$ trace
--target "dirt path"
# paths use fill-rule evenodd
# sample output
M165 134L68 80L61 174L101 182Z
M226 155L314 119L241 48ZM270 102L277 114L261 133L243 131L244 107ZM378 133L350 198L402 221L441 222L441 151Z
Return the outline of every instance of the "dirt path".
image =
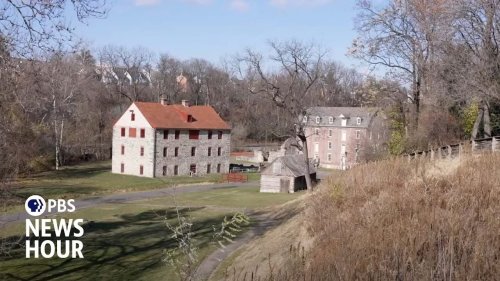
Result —
M196 277L202 280L208 280L220 264L233 253L243 246L249 243L255 239L261 237L266 233L274 229L296 215L298 211L284 212L277 212L276 208L280 209L282 206L278 206L261 211L248 214L255 223L253 227L237 239L232 243L228 245L223 249L219 249L215 251L203 260L196 272ZM283 204L284 205L292 203L294 201Z
M120 193L109 195L87 198L75 200L75 206L77 210L103 204L118 204L127 202L170 196L168 195L187 193L219 189L251 186L255 186L256 182L249 182L247 183L228 183L216 184L194 185L184 186L173 188L171 187L147 191L135 192ZM4 227L11 223L24 220L30 216L25 212L18 212L0 216L0 228ZM57 211L43 215L46 216L52 216L57 215Z

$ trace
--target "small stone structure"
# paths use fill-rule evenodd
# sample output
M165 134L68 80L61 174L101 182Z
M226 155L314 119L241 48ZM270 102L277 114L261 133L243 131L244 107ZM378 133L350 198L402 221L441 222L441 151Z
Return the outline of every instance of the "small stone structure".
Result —
M276 193L283 192L293 193L299 190L303 190L307 188L305 178L306 173L307 175L307 168L306 161L303 154L297 154L293 155L287 155L279 157L272 162L267 168L262 171L260 183L260 192ZM312 182L316 182L316 169L310 161L309 169Z

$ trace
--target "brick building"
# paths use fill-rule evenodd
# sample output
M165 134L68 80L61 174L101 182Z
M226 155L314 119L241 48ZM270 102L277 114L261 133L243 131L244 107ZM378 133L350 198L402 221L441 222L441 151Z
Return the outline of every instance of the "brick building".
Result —
M364 161L378 149L385 145L387 137L388 137L386 119L380 110L376 108L348 107L314 107L307 110L307 114L304 118L303 122L307 122L305 128L307 139L309 157L318 160L321 167L339 169L344 169Z
M148 177L156 177L194 174L199 175L214 173L226 173L229 169L229 161L231 128L216 112L211 106L189 106L188 102L184 101L179 105L168 105L163 99L161 103L135 102L131 105L115 124L113 128L113 139L112 172L117 173Z

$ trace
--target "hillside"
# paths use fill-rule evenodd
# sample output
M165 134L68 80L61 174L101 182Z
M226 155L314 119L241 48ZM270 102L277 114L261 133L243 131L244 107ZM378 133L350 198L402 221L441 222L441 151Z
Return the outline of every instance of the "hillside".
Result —
M363 165L325 181L313 195L302 199L305 211L235 254L219 272L218 279L235 280L302 280L496 280L500 274L500 219L500 191L499 154L489 154L450 162L413 162L397 159ZM304 246L306 240L311 243Z

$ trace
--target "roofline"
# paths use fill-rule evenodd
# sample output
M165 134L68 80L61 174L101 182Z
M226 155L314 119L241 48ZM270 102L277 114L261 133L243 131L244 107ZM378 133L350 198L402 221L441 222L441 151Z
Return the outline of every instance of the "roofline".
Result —
M163 127L152 127L155 129L175 129L192 130L215 130L226 131L230 131L233 129L231 128L223 128L225 129L219 128L203 128L205 127L196 128L178 127L167 127L169 128Z

